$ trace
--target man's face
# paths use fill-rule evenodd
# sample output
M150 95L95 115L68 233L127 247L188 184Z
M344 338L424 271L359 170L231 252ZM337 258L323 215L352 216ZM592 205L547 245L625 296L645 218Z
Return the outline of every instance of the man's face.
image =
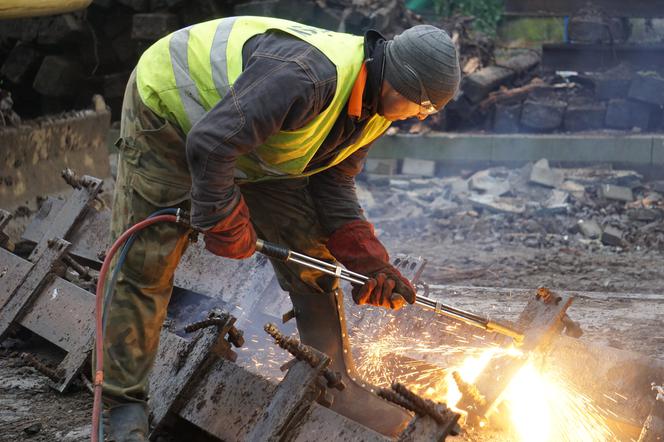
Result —
M428 115L422 112L422 107L418 104L407 99L397 92L387 80L384 80L381 90L380 99L378 105L378 113L388 120L393 121L404 120L409 118L416 117L423 121Z

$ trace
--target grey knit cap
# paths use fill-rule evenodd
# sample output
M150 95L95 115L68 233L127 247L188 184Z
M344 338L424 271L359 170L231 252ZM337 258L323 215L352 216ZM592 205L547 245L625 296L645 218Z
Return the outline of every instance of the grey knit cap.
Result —
M418 25L404 31L386 44L385 53L385 77L394 88L398 92L410 101L420 103L422 95L420 89L420 81L424 87L426 94L434 106L439 109L447 103L455 94L459 84L460 76L459 62L455 46L448 34L444 31L431 25ZM419 80L413 75L413 71L418 76Z

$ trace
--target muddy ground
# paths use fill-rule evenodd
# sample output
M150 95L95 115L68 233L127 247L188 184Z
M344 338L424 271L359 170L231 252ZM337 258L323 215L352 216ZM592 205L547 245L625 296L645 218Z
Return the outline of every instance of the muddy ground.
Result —
M449 303L476 312L508 319L516 318L525 300L523 293L511 296L509 290L491 291L459 294L446 286L466 286L529 289L545 286L553 289L583 292L569 311L571 317L580 322L586 333L583 339L632 350L664 359L664 296L660 297L664 283L664 250L656 240L651 248L635 240L620 247L603 245L599 240L590 240L568 230L578 213L552 216L507 215L467 209L462 203L452 215L421 212L406 216L390 216L413 209L397 199L384 198L392 193L390 187L364 186L374 196L367 214L375 219L378 231L391 253L402 253L425 257L428 261L422 279L433 285L432 290L448 294ZM46 378L20 358L20 352L35 345L34 341L10 339L4 342L0 351L0 441L87 441L92 399L83 382L64 396L48 388ZM610 217L616 213L604 210Z

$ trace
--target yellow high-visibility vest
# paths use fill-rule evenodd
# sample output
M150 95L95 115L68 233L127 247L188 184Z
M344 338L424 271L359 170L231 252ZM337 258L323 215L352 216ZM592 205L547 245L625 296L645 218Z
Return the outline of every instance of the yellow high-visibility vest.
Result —
M236 176L239 180L256 181L265 179L307 176L336 165L381 135L391 123L377 114L370 119L356 142L340 150L330 162L319 168L305 172L306 167L329 133L347 102L364 58L363 37L324 30L281 19L245 16L218 19L194 25L177 31L159 40L144 52L137 66L137 84L140 97L147 106L158 115L176 124L186 133L209 110L228 94L242 70L242 49L245 42L255 35L274 29L288 33L316 47L335 65L337 73L336 92L329 106L304 127L291 131L282 131L271 136L252 153L239 157L236 164Z

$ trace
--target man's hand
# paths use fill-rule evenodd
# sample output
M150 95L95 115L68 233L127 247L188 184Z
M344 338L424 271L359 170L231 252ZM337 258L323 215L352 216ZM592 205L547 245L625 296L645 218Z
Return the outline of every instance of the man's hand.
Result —
M254 254L257 237L256 233L251 223L248 207L241 196L238 203L231 213L210 229L204 232L205 248L216 255L236 259L242 259L250 257Z
M410 282L394 267L390 263L389 256L385 248L375 236L373 226L367 222L360 219L346 224L333 233L327 243L328 249L335 258L350 270L368 276L369 280L362 286L353 288L352 293L354 301L358 304L369 304L394 309L400 309L406 302L412 304L415 300L415 290Z
M352 292L353 299L356 304L369 304L397 310L404 306L406 302L413 303L415 298L415 290L410 282L400 274L396 268L389 266L371 275L366 275L371 278L362 286L357 286L353 287Z

